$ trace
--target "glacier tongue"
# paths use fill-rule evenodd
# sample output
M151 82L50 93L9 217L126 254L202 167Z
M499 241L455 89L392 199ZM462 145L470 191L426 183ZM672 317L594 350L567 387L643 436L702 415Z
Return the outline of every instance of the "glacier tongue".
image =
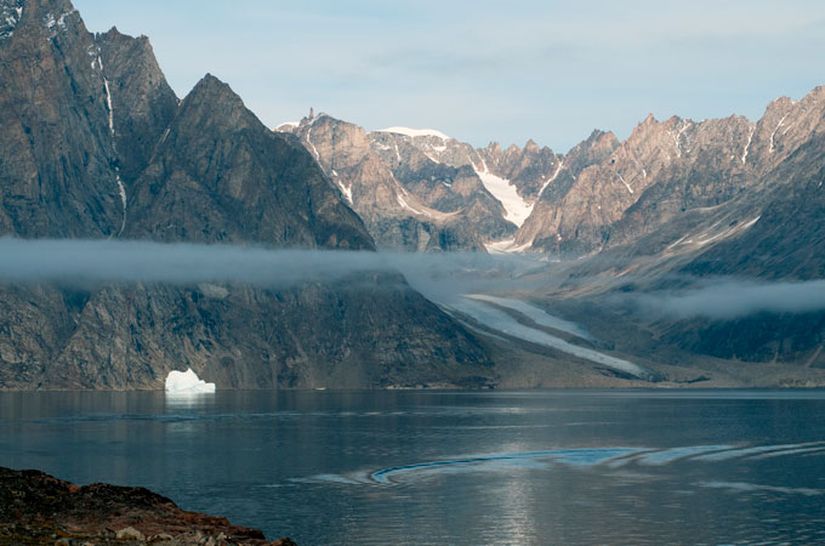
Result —
M208 383L200 379L194 371L190 368L186 372L172 371L168 374L165 383L165 392L171 394L189 394L214 393L217 386L213 383Z

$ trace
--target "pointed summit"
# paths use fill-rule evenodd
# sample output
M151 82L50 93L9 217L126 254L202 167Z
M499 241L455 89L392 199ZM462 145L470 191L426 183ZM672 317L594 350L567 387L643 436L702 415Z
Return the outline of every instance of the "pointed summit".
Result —
M99 56L94 62L96 69L102 73L110 96L112 111L112 127L120 160L121 175L128 184L134 181L149 161L156 144L175 116L178 106L178 100L160 68L148 39L143 36L136 38L120 33L115 26L107 32L95 36Z
M193 88L185 100L193 100L211 96L212 97L230 101L233 107L244 107L242 99L232 89L229 85L210 73L207 73Z
M374 246L359 217L345 205L310 154L294 139L271 131L262 124L230 86L208 73L192 90L184 100L156 151L151 163L136 183L136 201L140 204L130 217L134 219L128 232L130 237L159 239L166 241L239 242L312 248L370 249Z
M232 90L230 86L213 75L208 73L199 81L181 103L179 116L190 118L195 125L199 126L203 124L216 125L237 129L243 127L262 125L257 119L245 106L242 99Z

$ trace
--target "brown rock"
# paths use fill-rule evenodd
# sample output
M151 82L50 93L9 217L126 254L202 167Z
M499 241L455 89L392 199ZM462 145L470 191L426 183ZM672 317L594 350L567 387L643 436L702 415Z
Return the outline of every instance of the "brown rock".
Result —
M232 525L226 519L181 510L169 499L142 488L120 487L102 484L79 487L37 471L18 471L0 468L0 544L95 544L99 545L167 543L173 546L197 544L252 546L266 546L274 543L266 540L261 531ZM281 544L294 544L288 539L282 539ZM56 540L59 534L69 535Z

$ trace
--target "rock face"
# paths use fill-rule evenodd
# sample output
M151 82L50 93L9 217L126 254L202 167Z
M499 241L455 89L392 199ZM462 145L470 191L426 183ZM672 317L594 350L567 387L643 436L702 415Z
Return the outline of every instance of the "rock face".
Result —
M116 234L122 225L123 209L115 169L117 158L111 136L105 79L93 64L98 55L97 45L68 0L2 0L0 10L12 15L0 40L0 156L0 235L17 235L23 237L103 237Z
M797 102L782 98L772 102L756 125L736 117L693 124L672 120L660 124L648 119L610 157L584 170L557 204L548 191L528 224L536 229L535 246L578 255L591 253L574 268L570 278L582 279L593 275L625 292L678 287L698 278L731 277L759 282L815 280L825 277L825 235L823 231L825 162L825 88L819 87ZM653 332L659 342L692 354L750 363L797 363L812 368L825 367L825 312L789 313L763 312L735 319L641 319L643 329ZM625 156L635 149L636 157L651 157L643 164L649 179L632 170ZM629 184L626 193L611 194L611 168ZM677 127L676 140L667 141ZM644 156L644 150L653 150L654 156Z
M339 188L342 194L363 219L379 247L417 251L482 250L495 243L512 240L517 229L528 215L539 194L560 171L561 159L548 148L540 148L531 140L524 149L513 146L505 150L493 144L483 149L476 149L436 131L395 128L368 133L360 127L322 114L305 118L299 123L282 126L279 130L296 134Z
M4 544L23 544L38 545L71 544L126 545L159 544L174 546L202 544L252 546L295 546L290 539L268 541L261 531L233 525L224 518L183 511L169 499L145 489L98 484L81 487L34 470L20 471L0 468L0 541Z
M798 103L784 97L771 103L762 118L755 124L741 117L695 122L674 117L661 123L650 116L636 128L626 142L602 142L603 153L548 187L516 238L517 244L530 245L535 249L563 254L581 255L638 242L641 238L672 225L690 223L694 215L714 216L713 210L760 210L773 198L764 193L769 187L786 183L804 169L810 179L810 159L796 158L797 153L811 155L818 145L810 140L822 130L822 121L825 110L825 92L818 87ZM571 166L573 157L594 145L592 137L565 156L565 166ZM743 223L753 218L739 218Z
M742 275L772 279L812 280L825 277L825 227L822 221L825 210L825 192L823 186L825 179L825 87L819 87L798 103L780 99L772 104L757 127L757 133L765 138L759 139L755 153L760 160L755 174L760 192L751 201L757 201L752 207L758 210L758 220L738 237L725 240L703 252L687 270L695 274Z
M264 127L229 87L208 74L181 103L176 116L158 142L154 156L135 185L135 205L130 208L125 236L166 241L213 242L254 242L277 246L371 250L374 244L358 216L343 203L308 153L302 148Z
M60 352L45 361L40 370L27 368L31 386L46 389L162 389L166 374L184 363L201 377L223 389L313 388L318 387L356 388L448 384L464 387L483 387L493 376L486 357L472 337L400 279L377 274L374 279L360 279L331 286L318 284L274 292L239 286L204 286L187 289L157 286L107 287L83 296L87 301L70 315L69 324L77 324L59 344Z
M633 240L650 232L688 209L717 206L745 190L752 180L745 176L747 168L742 159L748 138L754 129L746 119L737 117L698 123L675 117L660 123L650 116L635 129L627 141L615 147L607 156L571 175L575 178L563 191L547 191L517 239L523 243L532 242L534 247L566 254L585 253Z
M373 251L375 244L362 222L297 138L267 130L225 83L207 75L180 104L162 76L146 39L127 37L114 30L93 37L67 0L0 0L3 11L10 13L0 39L0 114L4 129L0 137L0 234L21 237L114 237L173 242L222 243L335 250ZM490 359L473 335L408 286L401 275L376 272L332 284L312 283L276 291L240 286L0 286L0 389L161 389L168 371L191 368L202 378L223 388L414 386L424 384L480 385L494 380Z
M156 146L162 135L177 114L178 99L168 84L156 60L148 38L144 36L134 38L121 33L114 27L109 32L97 35L95 40L99 50L99 56L94 62L106 80L111 100L112 118L112 131L118 153L120 173L129 190L149 162Z

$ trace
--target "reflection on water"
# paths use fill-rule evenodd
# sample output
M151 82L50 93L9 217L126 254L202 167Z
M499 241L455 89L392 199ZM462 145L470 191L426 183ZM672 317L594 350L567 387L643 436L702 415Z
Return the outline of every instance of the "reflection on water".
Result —
M419 392L367 393L221 393L204 397L171 399L160 393L0 394L0 465L39 468L79 483L98 481L147 486L173 498L185 508L222 514L239 523L263 528L272 536L290 535L303 544L631 544L784 542L806 544L825 542L825 422L817 417L825 411L825 396L819 391L688 392L568 391L519 393L441 393Z
M215 392L208 393L204 392L166 392L164 398L166 408L171 410L180 409L187 409L206 408L215 405Z

